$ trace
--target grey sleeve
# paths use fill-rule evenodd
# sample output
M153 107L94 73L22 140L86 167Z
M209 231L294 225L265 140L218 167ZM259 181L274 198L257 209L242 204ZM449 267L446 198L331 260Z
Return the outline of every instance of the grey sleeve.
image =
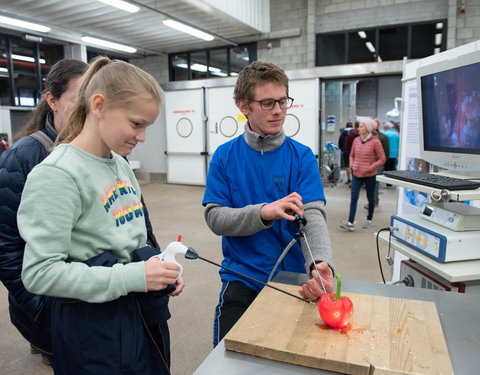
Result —
M207 224L214 234L225 236L249 236L261 230L269 228L273 225L273 221L263 221L260 216L261 207L265 204L248 205L242 208L233 208L211 203L207 203L204 215Z
M304 231L313 256L316 262L321 261L327 262L335 275L335 268L333 260L330 240L326 221L325 202L320 200L311 202L304 205L304 216L307 221ZM305 268L307 274L311 275L310 269L313 263L305 242L305 238L301 237L302 250L306 261Z

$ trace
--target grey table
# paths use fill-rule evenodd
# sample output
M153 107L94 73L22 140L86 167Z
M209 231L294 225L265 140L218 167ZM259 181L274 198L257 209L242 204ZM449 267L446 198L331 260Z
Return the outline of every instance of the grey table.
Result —
M391 297L433 301L436 305L452 364L455 374L480 374L480 325L478 319L480 312L480 296L408 287L397 285L387 285L370 282L351 280L342 280L342 290L350 292ZM305 367L271 360L226 350L223 339L198 368L193 375L241 375L245 374L249 375L274 374L278 375L295 374L334 374L333 372ZM287 284L300 285L306 280L305 275L287 272L280 272L274 281Z

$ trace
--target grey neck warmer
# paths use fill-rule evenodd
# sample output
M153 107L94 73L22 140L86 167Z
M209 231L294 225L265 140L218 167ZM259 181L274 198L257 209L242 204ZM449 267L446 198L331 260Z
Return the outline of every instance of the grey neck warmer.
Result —
M279 133L272 135L261 136L251 130L249 125L247 121L244 130L244 138L247 144L252 148L263 153L264 152L272 151L276 149L282 145L286 137L283 128Z

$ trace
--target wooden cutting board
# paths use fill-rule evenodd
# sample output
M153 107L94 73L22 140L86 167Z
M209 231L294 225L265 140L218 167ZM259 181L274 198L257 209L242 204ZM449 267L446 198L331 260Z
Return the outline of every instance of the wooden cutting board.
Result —
M354 308L351 324L341 331L332 330L326 327L321 319L316 306L300 301L269 288L264 288L249 308L225 337L225 345L227 349L270 359L348 374L454 374L435 304L431 302L349 293L342 293L352 300ZM285 284L270 283L281 289L297 294L299 287Z

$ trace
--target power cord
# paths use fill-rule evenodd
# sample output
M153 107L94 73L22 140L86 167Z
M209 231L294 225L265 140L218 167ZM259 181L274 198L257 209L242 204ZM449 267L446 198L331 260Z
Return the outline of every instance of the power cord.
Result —
M391 236L393 230L394 230L391 226L380 229L377 233L376 238L376 244L378 261L383 283L386 284L386 283L381 262L379 244L379 236L381 232L388 231L389 233L388 249L388 253L386 257L388 263L391 265L393 264L393 261L390 256L391 246Z

